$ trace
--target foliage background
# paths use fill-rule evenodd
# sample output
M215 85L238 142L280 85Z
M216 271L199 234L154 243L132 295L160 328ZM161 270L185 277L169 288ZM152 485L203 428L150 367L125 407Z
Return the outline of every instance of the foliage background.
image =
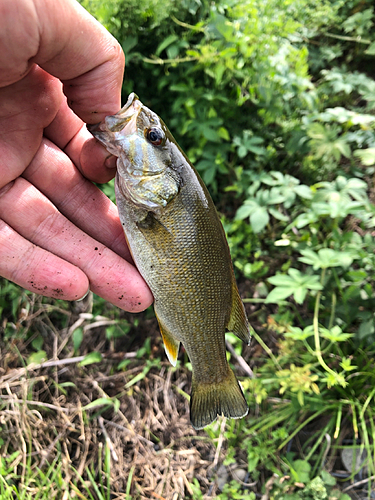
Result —
M242 382L252 410L247 420L217 425L202 433L219 451L216 466L208 483L195 475L185 493L198 499L215 494L217 498L282 499L325 499L370 498L374 471L374 378L375 292L374 287L375 241L374 171L375 157L374 6L370 0L283 0L209 1L199 0L176 0L166 3L160 0L82 0L82 4L114 34L125 51L126 65L122 102L134 90L145 104L161 116L204 179L214 199L226 230L237 276L250 319L257 333L250 350L228 335L231 360L238 367L245 358L254 372ZM98 316L114 322L105 329L107 348L118 350L123 338L119 326L131 335L141 325L146 334L153 316L150 311L140 320L123 316L94 296L91 322ZM30 298L11 284L3 284L0 295L4 337L8 341L25 334L20 316L22 308L30 312ZM132 339L126 347L135 344L143 371L133 385L142 384L152 372L159 373L161 358L157 352L150 363L150 343L143 350ZM44 335L36 334L31 322L25 336L31 339L31 362L48 355ZM74 354L89 353L82 330L75 328L70 337ZM245 472L244 480L228 479L219 487L220 476L235 466ZM132 480L133 469L125 490L137 499L136 480ZM113 182L101 187L113 199ZM103 354L91 354L91 361L103 361ZM117 396L111 403L116 412L121 398ZM344 453L351 457L351 466L345 467ZM126 371L127 363L111 368ZM50 317L62 326L61 316ZM185 358L181 371L190 369Z

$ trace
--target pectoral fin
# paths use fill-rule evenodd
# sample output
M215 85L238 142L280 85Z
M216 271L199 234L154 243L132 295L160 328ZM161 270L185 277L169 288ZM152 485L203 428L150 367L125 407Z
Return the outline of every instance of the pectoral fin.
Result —
M169 331L163 324L156 314L156 315L163 340L164 345L167 356L170 362L174 366L176 366L179 348L180 342L175 339Z
M236 336L249 345L251 338L251 330L241 298L240 298L236 283L234 282L232 285L232 302L231 311L228 323L227 328L230 332L233 332Z
M167 233L169 236L170 232L166 228L155 216L152 212L148 212L145 218L140 221L137 222L137 226L139 230L143 232L146 231L151 230L154 232L161 233L164 237Z
M152 212L148 212L145 218L137 222L137 227L151 246L159 253L163 251L163 247L168 247L173 244L173 236L170 230L163 225Z

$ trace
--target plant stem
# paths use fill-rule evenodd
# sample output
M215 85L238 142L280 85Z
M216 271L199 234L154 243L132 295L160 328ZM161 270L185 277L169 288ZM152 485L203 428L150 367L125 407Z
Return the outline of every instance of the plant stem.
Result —
M266 352L269 355L276 367L280 370L282 369L276 358L273 354L271 350L264 342L258 334L254 331L253 330L252 335L261 346Z
M329 331L332 328L335 316L336 302L337 302L336 293L334 292L332 292L331 311L329 323L328 327Z
M142 57L142 60L147 63L159 65L170 64L177 64L189 62L198 60L198 57L192 57L188 56L178 59L179 58L169 59L163 59L159 58L151 59L146 57Z
M352 41L350 42L360 43L368 45L371 43L371 40L363 39L360 37L352 37L341 35L334 34L327 32L326 31L323 35L328 37L346 41Z
M340 403L337 413L336 423L334 435L334 439L337 439L339 435L341 426L342 410L342 406Z
M307 339L303 339L303 343L306 349L310 354L314 356L315 354L315 352L310 346L306 340Z
M179 20L172 14L171 15L171 19L177 24L185 28L195 31L205 32L205 29L200 27L188 24Z
M321 290L317 294L315 303L313 323L314 332L315 350L315 354L321 366L329 373L336 377L337 373L328 366L325 362L323 358L320 344L319 327L319 310L321 294ZM326 269L322 269L321 282L323 286L325 275Z
M353 426L354 433L355 437L355 439L358 439L358 426L356 412L355 404L352 400L350 403L350 405L352 410Z

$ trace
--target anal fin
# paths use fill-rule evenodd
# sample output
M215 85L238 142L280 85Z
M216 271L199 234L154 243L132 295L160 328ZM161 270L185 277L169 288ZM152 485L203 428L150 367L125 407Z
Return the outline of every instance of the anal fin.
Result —
M228 330L236 335L240 339L245 342L249 345L251 340L251 332L252 328L249 323L246 314L245 309L239 294L236 283L233 278L232 291L232 300L231 311L227 327Z
M180 342L176 340L166 327L163 324L156 314L156 315L163 340L165 350L168 358L170 362L173 366L176 366L179 348Z

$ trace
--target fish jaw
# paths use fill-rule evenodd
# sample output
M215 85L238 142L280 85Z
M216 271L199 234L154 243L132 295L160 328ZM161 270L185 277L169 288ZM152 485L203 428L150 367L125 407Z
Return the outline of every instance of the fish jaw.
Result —
M135 93L131 93L128 98L127 102L119 112L114 115L107 116L102 122L92 125L88 125L87 129L91 132L93 136L103 144L109 152L118 157L120 157L124 146L123 139L137 133L137 119L139 112L143 105Z

